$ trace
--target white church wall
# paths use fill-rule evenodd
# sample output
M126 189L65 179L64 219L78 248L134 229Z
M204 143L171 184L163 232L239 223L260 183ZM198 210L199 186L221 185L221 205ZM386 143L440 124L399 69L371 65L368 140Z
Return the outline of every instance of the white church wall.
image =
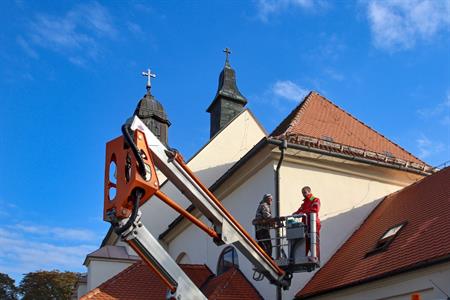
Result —
M87 283L79 283L76 290L76 299L79 299L88 292L87 285Z
M208 242L211 238L197 227L194 225L189 225L183 232L183 234L177 236L177 238L170 243L168 249L169 254L175 259L180 256L181 253L185 253L189 257L190 263L195 264L206 264L206 258L208 255ZM206 224L208 223L203 216L200 220Z
M419 293L422 300L444 300L448 298L439 288L443 290L448 295L450 295L450 263L444 263L432 266L383 279L361 285L351 288L345 289L320 296L314 297L315 300L348 300L371 299L411 300L411 294L415 293ZM439 287L438 289L435 285Z
M109 260L91 259L87 268L88 269L87 276L87 292L97 287L104 282L122 271L136 262L134 261L116 261L112 262Z
M314 195L320 198L321 202L320 216L321 222L321 262L323 266L335 252L363 221L383 197L403 187L397 179L389 184L389 177L384 177L377 181L377 171L361 172L360 166L350 165L343 166L341 170L328 169L326 165L312 165L290 162L286 162L281 169L280 177L281 215L288 215L296 211L302 203L301 187L310 186ZM285 299L290 299L310 280L315 272L295 274L292 281L292 288L284 293ZM378 168L378 172L382 172L382 168Z
M301 203L301 186L310 185L315 195L321 199L322 203L320 217L322 222L321 239L321 257L323 265L346 239L347 239L385 195L389 194L407 185L408 178L413 181L418 177L400 175L400 179L392 175L399 173L387 173L382 177L383 169L368 172L356 165L342 166L341 172L335 168L327 168L327 164L316 160L314 165L306 165L296 161L285 161L281 169L280 178L281 215L288 215L295 211ZM249 177L223 199L223 204L244 227L254 236L254 231L251 221L254 217L257 206L263 194L268 193L274 194L274 170L277 163L277 159L267 161L264 167ZM175 257L185 250L191 258L193 263L206 263L213 272L217 271L217 259L225 246L217 247L207 236L191 225L169 242L169 250L171 255ZM258 282L252 280L253 267L241 253L239 257L240 268L246 276L259 291L269 299L275 298L275 287L271 285L265 280ZM313 273L303 273L294 275L291 289L283 292L284 299L292 299L295 295L313 275Z

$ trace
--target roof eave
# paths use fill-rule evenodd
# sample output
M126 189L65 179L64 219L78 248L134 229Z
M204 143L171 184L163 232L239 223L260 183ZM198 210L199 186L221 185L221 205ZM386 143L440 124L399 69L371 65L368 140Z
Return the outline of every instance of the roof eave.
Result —
M287 144L288 148L291 148L300 150L307 151L330 156L358 162L379 166L410 172L425 176L430 175L436 171L430 167L430 171L421 170L413 168L403 166L392 163L377 161L379 160L372 160L367 158L361 157L356 156L343 153L335 152L310 146L306 146L289 142ZM279 146L282 142L283 138L268 137L268 143Z

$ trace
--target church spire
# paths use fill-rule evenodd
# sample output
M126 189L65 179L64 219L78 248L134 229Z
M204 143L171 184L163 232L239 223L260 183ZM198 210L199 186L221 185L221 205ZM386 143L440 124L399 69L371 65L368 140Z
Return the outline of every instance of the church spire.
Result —
M170 122L167 117L166 113L162 105L151 93L151 78L156 78L156 75L152 73L150 69L148 69L147 72L142 72L142 75L147 77L147 82L146 86L147 92L139 102L135 110L134 115L138 116L144 123L155 135L164 145L168 146L168 127L170 126Z
M211 116L210 123L210 137L212 137L223 128L237 115L241 112L247 103L247 99L240 93L236 83L236 75L229 62L229 55L232 51L228 48L226 48L222 51L226 54L225 65L220 74L218 88L216 95L213 101L207 109Z

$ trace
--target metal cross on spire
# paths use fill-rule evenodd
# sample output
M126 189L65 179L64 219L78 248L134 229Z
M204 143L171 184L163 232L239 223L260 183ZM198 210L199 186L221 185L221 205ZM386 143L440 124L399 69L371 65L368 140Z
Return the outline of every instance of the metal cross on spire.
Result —
M229 62L229 54L231 54L231 50L227 47L222 51L225 52L226 56L226 62Z
M142 72L142 75L147 77L147 83L146 87L147 91L150 91L151 87L151 77L156 78L156 74L153 73L152 74L150 69L147 69L147 72Z

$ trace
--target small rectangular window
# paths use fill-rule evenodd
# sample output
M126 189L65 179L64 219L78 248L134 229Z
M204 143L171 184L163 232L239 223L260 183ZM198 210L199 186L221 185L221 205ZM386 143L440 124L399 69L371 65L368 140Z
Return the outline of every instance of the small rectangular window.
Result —
M373 255L377 253L382 252L387 250L389 246L398 235L400 231L407 223L407 221L404 222L396 225L386 230L380 238L378 239L376 244L373 249L366 253L365 257L367 257Z

